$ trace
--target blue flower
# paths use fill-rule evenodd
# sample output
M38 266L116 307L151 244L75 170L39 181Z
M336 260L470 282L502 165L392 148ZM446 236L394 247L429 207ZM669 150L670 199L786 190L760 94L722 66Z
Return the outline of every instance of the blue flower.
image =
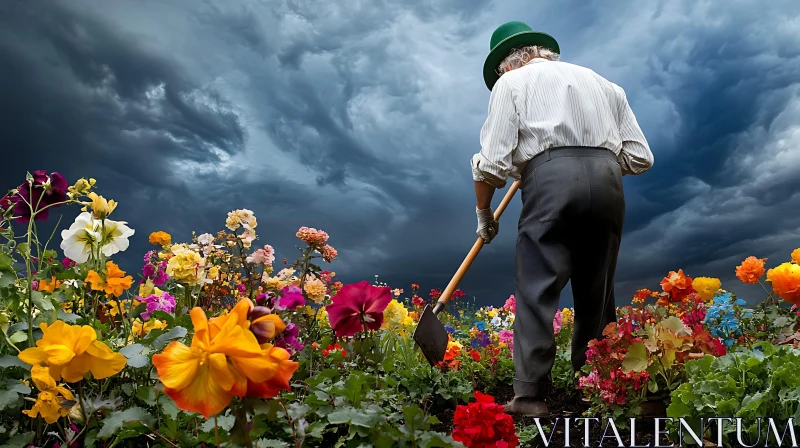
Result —
M486 329L486 323L483 321L478 321L476 324L478 330L481 331L485 331Z
M446 332L451 334L455 332L455 330L452 326L448 324L449 325L445 325Z

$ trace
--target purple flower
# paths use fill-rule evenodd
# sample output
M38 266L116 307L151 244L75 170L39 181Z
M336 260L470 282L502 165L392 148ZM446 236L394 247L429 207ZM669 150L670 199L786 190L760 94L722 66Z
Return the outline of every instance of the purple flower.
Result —
M146 311L141 314L142 319L146 321L150 319L150 314L158 310L169 313L173 312L176 306L176 302L174 297L165 291L162 295L152 295L146 298L140 298L139 301L147 304L146 307Z
M152 258L156 255L156 251L155 250L151 250L151 251L146 252L143 259L145 263L151 263Z
M153 279L153 283L155 287L161 287L167 281L168 277L167 273L166 273L165 269L159 269L159 271L158 271Z
M142 275L147 278L151 278L155 275L156 269L154 265L148 263L143 266L142 271Z
M275 342L274 346L286 349L292 356L297 351L303 351L304 345L297 340L299 333L299 328L293 323L289 323L286 327L285 331L282 333L282 337Z
M13 205L17 223L26 224L31 220L31 207L38 212L35 218L36 221L45 221L49 215L49 206L57 203L66 201L67 197L66 193L69 187L67 180L59 173L55 172L48 174L43 170L37 170L32 175L32 181L27 180L17 188L17 193L12 195L3 201L3 206L7 208Z
M74 267L76 264L77 263L67 257L65 257L62 261L62 268L64 269L68 269Z
M281 296L276 307L281 310L290 310L306 304L305 298L303 297L302 290L298 286L293 285L285 287L281 290Z

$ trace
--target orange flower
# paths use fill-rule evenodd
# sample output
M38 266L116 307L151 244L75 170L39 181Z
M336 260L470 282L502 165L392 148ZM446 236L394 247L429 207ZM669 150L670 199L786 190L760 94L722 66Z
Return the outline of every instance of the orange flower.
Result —
M767 259L765 258L759 259L753 256L749 256L742 263L742 264L736 267L736 277L745 284L756 284L760 278L764 275L765 271L764 264Z
M172 240L170 234L162 231L158 231L150 234L149 237L149 242L154 245L165 247L170 245Z
M796 249L791 253L791 255L792 261L796 264L800 265L800 248Z
M39 282L38 291L42 292L46 291L52 294L62 283L60 280L58 280L53 276L51 280L43 279Z
M692 279L688 276L685 275L681 268L677 273L672 270L660 283L664 292L670 293L673 301L680 301L690 293L693 292L692 283Z
M794 304L800 306L800 265L786 262L775 268L771 269L767 272L767 282L770 283L775 293L786 301Z
M132 276L125 276L125 272L120 269L119 266L111 261L106 261L106 269L102 272L106 275L104 280L96 271L90 270L87 275L85 281L90 284L92 290L103 291L109 296L120 297L125 290L130 288L133 282Z
M645 288L646 289L641 289L636 292L632 301L633 303L637 303L639 304L644 303L645 299L653 293L650 290Z
M153 361L166 392L180 409L201 413L206 418L223 410L235 396L246 397L249 389L260 396L269 396L279 390L288 388L288 380L299 365L290 359L287 351L267 344L259 345L255 335L249 329L248 313L254 307L250 299L242 299L228 314L208 320L203 309L196 307L190 313L195 331L190 348L175 340L161 354L153 355Z

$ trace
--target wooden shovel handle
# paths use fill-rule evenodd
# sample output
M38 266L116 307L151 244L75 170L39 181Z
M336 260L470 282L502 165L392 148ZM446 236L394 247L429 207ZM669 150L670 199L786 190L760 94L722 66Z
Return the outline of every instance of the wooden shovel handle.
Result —
M433 312L437 315L449 300L463 277L484 245L484 240L480 237L478 237L472 248L447 286L438 300ZM520 180L515 180L494 213L494 220L498 221L507 206L513 198L519 188Z

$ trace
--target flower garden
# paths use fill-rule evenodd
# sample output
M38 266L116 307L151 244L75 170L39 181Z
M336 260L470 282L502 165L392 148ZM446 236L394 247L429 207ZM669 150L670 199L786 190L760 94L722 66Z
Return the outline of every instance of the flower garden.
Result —
M476 308L458 291L441 317L451 337L443 363L431 368L411 339L420 311L441 294L436 288L424 293L418 285L384 285L378 279L343 285L333 272L338 255L325 231L304 227L296 232L299 254L277 254L257 233L257 217L244 208L220 217L220 226L179 242L163 230L142 237L115 213L117 203L102 197L94 180L80 179L72 183L59 174L36 170L0 200L0 402L2 446L71 447L93 446L392 447L512 447L537 445L558 421L545 421L543 426L504 414L501 404L512 397L514 296L497 300L497 306ZM618 308L618 320L605 328L602 338L589 343L586 367L573 373L570 360L574 311L566 307L557 313L552 326L558 347L553 373L553 417L743 417L746 424L743 443L753 444L763 431L748 420L757 417L800 420L800 249L787 248L787 259L767 266L768 259L749 257L734 269L740 282L763 286L763 297L750 298L751 306L725 289L717 278L691 277L681 270L669 272L660 284L638 291L629 305ZM133 238L147 238L153 249L142 255L141 271L126 272L116 263ZM62 214L73 222L49 234L39 234L38 227ZM722 431L727 443L737 444L736 425ZM604 436L602 427L585 432L596 444ZM643 444L653 434L643 429Z

